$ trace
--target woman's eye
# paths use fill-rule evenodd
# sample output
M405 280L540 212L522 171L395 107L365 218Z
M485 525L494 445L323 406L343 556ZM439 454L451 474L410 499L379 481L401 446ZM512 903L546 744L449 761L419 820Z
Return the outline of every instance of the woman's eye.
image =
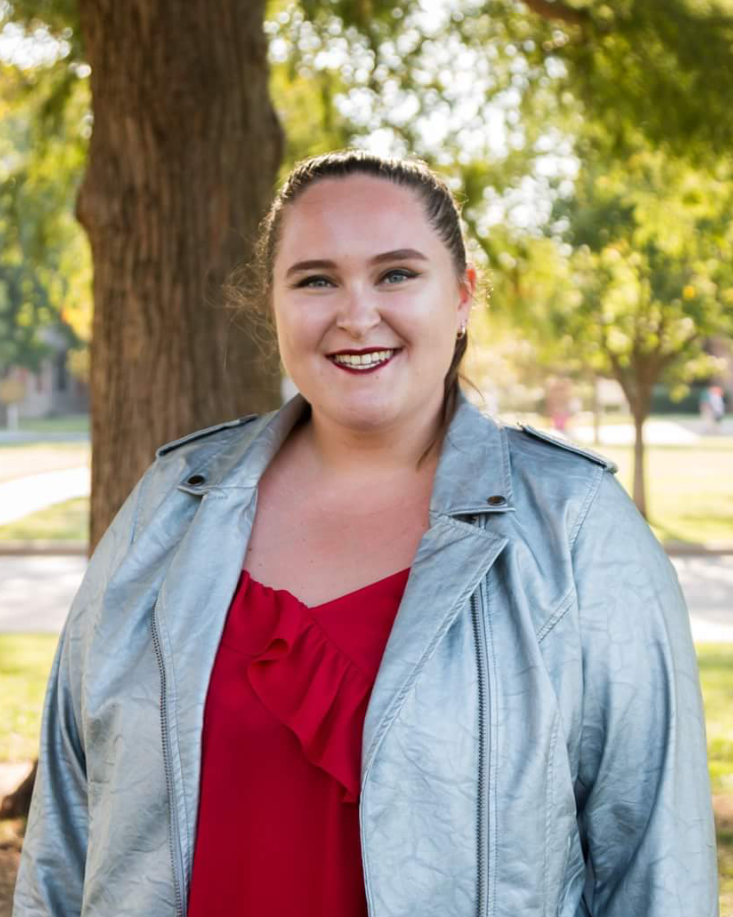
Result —
M333 285L331 280L324 276L316 275L303 278L302 280L298 282L296 286L299 288L325 288Z
M382 276L382 280L391 285L396 283L398 284L405 281L405 280L413 278L417 276L415 272L405 269L392 269Z

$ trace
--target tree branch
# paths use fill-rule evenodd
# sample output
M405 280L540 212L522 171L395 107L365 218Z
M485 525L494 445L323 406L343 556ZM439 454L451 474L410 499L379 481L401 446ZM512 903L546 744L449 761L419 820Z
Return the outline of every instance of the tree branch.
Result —
M546 19L551 20L559 20L570 24L579 26L585 24L589 19L587 12L583 10L579 10L569 6L559 0L523 0L524 4L537 14Z

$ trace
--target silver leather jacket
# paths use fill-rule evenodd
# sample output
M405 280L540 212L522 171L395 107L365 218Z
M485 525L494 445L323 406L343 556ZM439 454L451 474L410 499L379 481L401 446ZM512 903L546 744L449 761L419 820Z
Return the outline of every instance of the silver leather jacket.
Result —
M506 428L485 417L462 396L442 448L432 495L429 527L420 544L372 693L364 727L360 824L366 892L370 917L711 917L718 913L715 850L701 696L688 616L673 568L604 459L528 428ZM46 695L39 769L15 896L14 917L182 917L186 912L199 797L202 721L209 677L253 523L259 477L307 404L299 394L278 411L209 428L162 447L97 547L64 627Z

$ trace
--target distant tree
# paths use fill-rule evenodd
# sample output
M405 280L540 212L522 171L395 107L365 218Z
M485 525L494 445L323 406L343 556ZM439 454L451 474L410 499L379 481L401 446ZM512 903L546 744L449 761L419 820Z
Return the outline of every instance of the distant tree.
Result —
M661 380L675 387L711 373L716 366L703 347L712 334L733 334L733 228L730 222L733 193L729 166L720 166L716 174L700 172L682 163L671 161L657 151L641 150L625 163L586 165L578 179L573 197L557 205L554 214L572 251L568 261L572 288L546 302L540 323L572 360L618 381L626 396L636 425L633 497L641 513L647 514L645 479L643 425L650 411L653 386Z
M83 234L73 218L74 177L78 175L83 156L73 138L74 120L79 113L74 99L66 107L57 131L49 136L41 136L37 116L38 92L32 75L21 76L17 69L0 64L0 116L3 126L0 142L0 378L5 377L12 366L20 366L37 372L43 358L52 353L44 331L52 329L71 346L78 344L78 336L68 320L75 308L73 285L84 274L88 261Z

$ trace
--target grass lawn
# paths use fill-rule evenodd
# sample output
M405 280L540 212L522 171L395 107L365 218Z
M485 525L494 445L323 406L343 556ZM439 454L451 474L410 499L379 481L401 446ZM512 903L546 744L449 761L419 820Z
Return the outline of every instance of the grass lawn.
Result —
M21 431L30 432L77 433L90 431L90 414L73 414L50 418L20 418L18 425Z
M727 437L725 441L705 440L693 447L653 446L647 448L647 497L650 520L657 536L663 541L671 540L697 543L708 541L733 541L733 442ZM619 480L630 492L632 483L633 463L633 451L631 447L618 447L604 446L600 451L619 465Z
M65 542L70 541L87 542L89 537L89 498L79 497L43 509L6 524L0 527L0 541L25 541L44 540Z
M733 728L731 714L733 710L733 644L699 644L697 648L706 716L709 764L716 814L720 883L721 917L733 917Z
M733 917L733 736L730 713L733 708L733 644L701 644L697 646L706 714L710 768L716 813L721 883L721 917ZM0 695L5 699L0 711L0 762L26 761L36 755L43 693L57 642L57 635L0 634Z
M29 760L36 756L41 712L45 688L58 638L56 634L7 634L0 634L0 697L4 698L0 710L0 762L17 762Z
M728 643L720 644L698 644L697 649L705 707L710 771L713 793L733 796L733 644Z

